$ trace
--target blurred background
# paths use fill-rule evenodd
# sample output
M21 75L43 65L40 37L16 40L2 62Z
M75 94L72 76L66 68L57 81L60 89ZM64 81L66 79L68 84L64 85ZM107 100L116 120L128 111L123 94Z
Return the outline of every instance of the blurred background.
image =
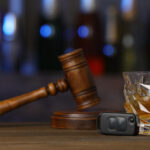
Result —
M63 76L61 65L57 58L59 55L70 52L77 48L83 48L86 57L90 68L98 87L98 92L103 100L99 108L107 106L106 108L123 109L123 98L122 93L123 81L120 74L124 71L143 71L150 70L150 61L149 57L150 53L150 1L144 0L0 0L0 90L0 98L2 99L24 93L40 86L45 85L50 81L56 80ZM2 121L47 121L52 113L57 110L72 109L76 109L71 93L67 94L59 95L54 98L49 98L46 103L36 102L14 111L1 117ZM114 103L110 105L110 101L114 100Z

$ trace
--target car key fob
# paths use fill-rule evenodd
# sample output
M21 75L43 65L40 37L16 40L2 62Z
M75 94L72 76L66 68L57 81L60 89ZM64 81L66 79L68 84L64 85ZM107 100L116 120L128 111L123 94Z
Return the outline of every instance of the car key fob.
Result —
M137 116L133 114L123 113L102 113L98 116L97 121L97 128L101 130L99 131L103 134L116 135L134 135L138 134L138 118Z

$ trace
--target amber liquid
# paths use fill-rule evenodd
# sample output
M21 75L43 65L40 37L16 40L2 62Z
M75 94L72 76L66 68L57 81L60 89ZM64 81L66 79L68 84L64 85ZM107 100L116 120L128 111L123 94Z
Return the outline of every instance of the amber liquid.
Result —
M132 113L138 116L139 120L138 119L137 124L139 128L139 134L146 135L150 135L150 91L149 84L146 82L150 80L146 76L150 77L148 76L150 75L146 72L147 73L141 72L124 72L123 75L125 81L124 94L126 102L124 105L124 107L127 113Z
M140 119L141 119L145 122L149 123L150 122L146 122L149 120L150 116L150 97L146 96L141 96L141 95L137 93L133 94L126 94L126 93L125 91L125 95L127 95L126 101L127 100L124 106L127 112L129 113L133 113L138 115Z

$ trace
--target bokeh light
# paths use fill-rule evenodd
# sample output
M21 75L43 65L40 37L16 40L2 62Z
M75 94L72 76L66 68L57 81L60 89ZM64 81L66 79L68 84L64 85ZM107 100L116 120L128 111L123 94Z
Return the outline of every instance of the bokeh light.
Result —
M89 32L89 27L85 25L83 25L79 27L78 30L78 34L80 38L87 38L89 36L90 30Z

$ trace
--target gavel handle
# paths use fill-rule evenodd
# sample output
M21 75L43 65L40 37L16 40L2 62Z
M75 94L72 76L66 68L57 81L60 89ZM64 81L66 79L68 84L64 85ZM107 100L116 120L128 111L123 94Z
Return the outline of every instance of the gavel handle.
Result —
M56 84L51 82L51 83L48 84L48 87L43 87L28 93L15 97L11 98L1 101L0 102L0 115L1 115L12 110L21 106L37 100L48 96L49 94L52 95L56 95L58 91L63 92L67 90L68 88L67 82L63 79L59 80L58 80Z

